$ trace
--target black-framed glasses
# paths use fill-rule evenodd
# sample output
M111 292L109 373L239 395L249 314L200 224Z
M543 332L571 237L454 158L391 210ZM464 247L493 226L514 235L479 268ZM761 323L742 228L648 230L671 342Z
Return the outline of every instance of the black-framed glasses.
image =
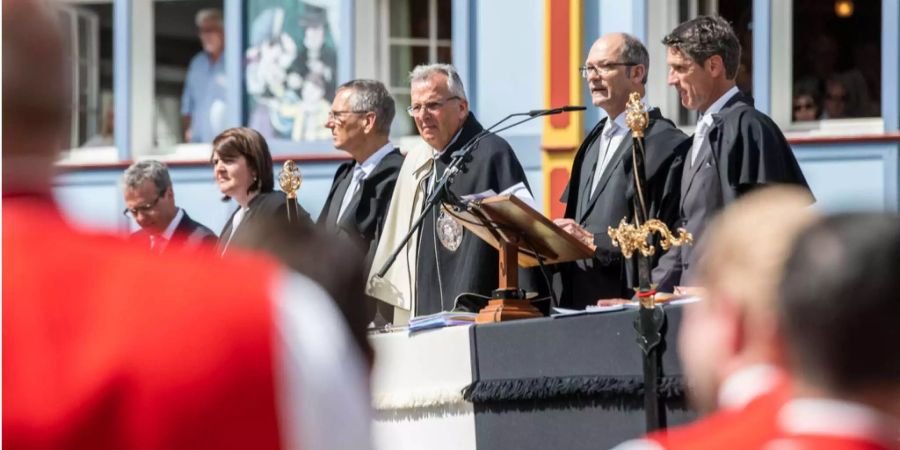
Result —
M410 105L407 109L408 114L411 116L415 116L423 110L433 113L437 111L441 108L448 102L452 100L461 100L460 96L452 96L440 101L427 102L423 104L416 104Z
M586 64L578 68L582 77L586 79L592 75L596 76L609 74L611 72L618 66L630 67L638 65L638 63L628 62L607 62L595 65L590 64Z
M123 215L132 217L136 219L139 214L146 214L153 210L165 193L165 191L159 193L155 200L138 206L134 208L127 208L123 211Z
M348 114L365 114L371 111L340 110L330 110L328 113L328 120L341 121L341 116Z

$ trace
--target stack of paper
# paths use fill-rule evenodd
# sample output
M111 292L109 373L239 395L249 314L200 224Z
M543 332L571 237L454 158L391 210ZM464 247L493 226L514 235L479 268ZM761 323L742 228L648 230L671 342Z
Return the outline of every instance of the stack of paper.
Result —
M445 311L429 315L416 317L410 320L409 325L409 331L412 332L428 329L459 325L466 325L473 324L478 313L461 312Z

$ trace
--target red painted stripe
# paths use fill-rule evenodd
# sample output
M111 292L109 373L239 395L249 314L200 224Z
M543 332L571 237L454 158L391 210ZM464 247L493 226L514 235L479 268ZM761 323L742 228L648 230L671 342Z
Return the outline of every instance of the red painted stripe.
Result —
M577 148L573 146L547 146L545 145L541 147L544 152L551 153L565 153L574 152Z
M825 144L848 143L883 142L896 142L900 141L900 133L893 132L884 134L870 135L838 136L826 137L796 137L787 139L790 144Z
M547 107L554 108L569 104L570 96L570 79L572 70L570 58L570 0L554 0L550 2L550 42L549 81L550 103ZM570 122L569 114L559 114L550 117L550 123L553 128L564 129L568 127Z
M569 169L557 168L550 171L550 187L548 195L550 195L550 219L561 218L565 215L565 204L559 201L569 181Z

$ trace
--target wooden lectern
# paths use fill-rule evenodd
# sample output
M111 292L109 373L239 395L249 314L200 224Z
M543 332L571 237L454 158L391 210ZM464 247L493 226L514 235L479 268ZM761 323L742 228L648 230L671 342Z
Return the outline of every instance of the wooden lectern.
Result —
M525 297L525 293L518 286L518 266L531 267L539 265L539 258L545 265L590 258L593 254L593 249L564 231L543 215L515 196L504 195L491 197L470 203L465 211L456 211L444 204L444 209L470 231L487 242L499 251L499 284L487 306L480 311L475 322L484 323L542 316Z

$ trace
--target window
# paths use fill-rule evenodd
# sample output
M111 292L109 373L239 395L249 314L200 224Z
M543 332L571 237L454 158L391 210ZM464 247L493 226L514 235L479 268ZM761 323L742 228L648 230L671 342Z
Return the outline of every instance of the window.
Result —
M412 135L416 133L414 122L405 112L411 101L408 79L409 72L417 65L438 62L452 64L451 43L451 0L383 0L381 5L382 17L382 54L387 56L387 61L381 69L381 80L387 80L388 86L396 101L397 113L393 125L392 134L400 136Z
M813 0L795 0L793 6L792 92L791 117L792 122L806 122L819 120L870 117L880 117L881 73L881 2L844 0L831 1Z
M83 5L59 4L58 9L64 40L68 46L67 51L69 72L72 89L71 119L69 131L69 156L80 148L84 154L92 150L99 150L114 155L113 129L112 74L112 5Z
M154 91L155 126L152 132L156 154L176 153L176 145L185 142L185 132L182 121L182 97L192 59L203 50L198 28L195 22L197 13L203 9L218 9L221 13L223 5L221 0L193 0L176 2L166 1L156 1L153 5L154 27L153 45L154 53L154 71L153 75ZM219 80L209 79L210 83L225 83L224 70L220 70ZM223 65L225 56L221 54L217 64ZM220 117L218 128L225 128ZM224 93L224 85L220 91Z

